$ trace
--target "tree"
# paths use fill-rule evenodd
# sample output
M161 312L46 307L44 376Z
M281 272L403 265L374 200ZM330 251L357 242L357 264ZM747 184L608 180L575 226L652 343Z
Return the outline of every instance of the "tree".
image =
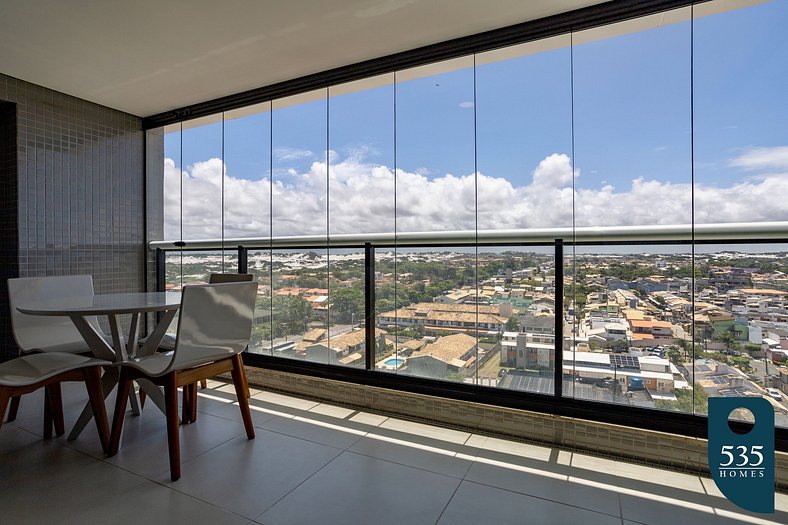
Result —
M677 411L698 414L707 414L708 410L708 395L699 383L695 383L692 390L679 389L672 391L676 397L676 401L658 400L655 401L655 407L659 409Z
M356 321L360 321L363 317L364 307L364 295L362 290L356 287L349 287L345 288L341 288L331 293L331 311L332 315L338 322L349 323Z
M762 351L762 347L760 345L747 343L749 344L744 344L744 348L747 353L751 355L755 353L759 353Z
M671 346L666 352L665 354L667 358L672 363L676 365L680 363L681 358L681 354L680 350L676 347Z
M726 348L726 353L730 354L737 350L741 346L735 339L734 335L729 331L725 331L716 338L720 341L724 343Z
M451 381L457 381L461 382L465 380L466 375L464 373L458 372L448 373L447 379Z
M302 331L312 315L312 309L310 303L300 296L285 296L283 297L275 297L274 302L274 309L280 320L285 326L286 333L294 334Z
M509 317L506 323L505 327L506 331L514 332L519 330L519 320L517 316L513 315L513 316Z
M379 355L385 354L388 350L389 346L384 335L382 334L377 338L376 344L375 353Z

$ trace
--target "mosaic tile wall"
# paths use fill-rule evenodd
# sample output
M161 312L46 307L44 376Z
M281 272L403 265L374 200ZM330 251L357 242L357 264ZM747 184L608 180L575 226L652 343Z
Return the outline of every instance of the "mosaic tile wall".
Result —
M141 291L145 290L144 139L140 118L0 74L0 101L16 103L16 150L18 197L15 201L18 224L18 266L11 270L21 276L92 274L97 293L112 291ZM7 306L0 313L4 333L11 331ZM0 351L0 359L14 357L18 351L5 345ZM8 229L15 227L4 221L3 248L7 246ZM4 285L1 294L8 293Z
M708 475L707 440L592 421L410 393L258 368L246 367L249 383L268 389L359 409L477 433L545 445L557 446L563 449L672 469L691 473ZM777 452L776 457L776 485L782 491L788 491L788 453Z

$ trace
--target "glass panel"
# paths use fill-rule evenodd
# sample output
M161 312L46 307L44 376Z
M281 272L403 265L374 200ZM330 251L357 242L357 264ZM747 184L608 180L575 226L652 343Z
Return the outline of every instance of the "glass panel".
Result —
M329 111L330 184L329 189L330 208L329 219L329 235L389 232L394 232L394 111L393 107L394 97L393 73L330 88Z
M473 57L466 57L397 72L396 97L397 182L396 193L397 232L460 230L474 230L476 219L474 161L474 96Z
M163 189L163 240L182 240L181 223L181 196L182 184L181 125L165 127L163 139L164 146Z
M377 319L378 327L387 331L387 349L393 348L391 355L376 362L376 369L437 379L476 383L476 369L479 356L477 332L501 332L507 319L499 315L498 306L477 306L475 268L475 248L438 249L434 248L399 248L396 253L395 279L389 284L386 278L389 269L385 263L376 268L385 284L381 286L378 307L395 296L395 310L381 311ZM388 254L382 253L380 259L386 259ZM389 288L395 283L396 291Z
M165 253L165 291L180 291L184 285L209 283L210 273L222 273L224 264L221 250L214 251L174 251ZM177 314L167 331L174 336L177 330L178 317ZM234 264L237 269L237 256L231 256L228 264Z
M554 393L555 341L555 264L553 247L480 247L478 257L479 347L478 385L547 394ZM453 293L442 297L453 298ZM499 321L504 321L502 328ZM494 319L491 327L490 319Z
M331 249L329 261L330 274L329 287L329 310L330 330L327 340L328 363L364 368L366 361L365 353L366 349L366 332L364 320L365 296L364 284L365 274L365 263L364 250L356 249Z
M183 162L182 195L182 227L184 240L211 239L222 239L223 179L222 140L222 116L218 115L185 122L182 133Z
M224 237L228 239L243 237L269 237L271 228L270 222L271 190L270 162L271 158L271 122L270 103L228 112L224 115L224 156L226 171L224 182Z
M252 337L248 352L272 355L272 343L274 336L272 322L272 311L271 260L272 256L271 249L248 249L248 270L259 284Z
M224 184L224 227L226 272L237 272L237 259L235 255L238 243L232 243L230 239L247 237L270 238L271 229L271 103L267 103L224 113L224 154L226 169ZM248 351L255 353L271 353L271 300L270 249L257 248L248 250L248 268L259 284L252 336Z
M695 351L694 369L696 376L695 408L697 413L706 414L708 396L761 396L771 402L775 410L775 422L777 426L788 427L788 372L784 365L788 362L788 282L788 246L784 244L714 244L696 246ZM744 419L746 414L736 414Z
M476 71L478 184L478 229L485 230L543 227L572 227L571 103L570 36L558 37L479 54Z
M695 174L695 219L698 224L711 223L781 221L788 220L788 208L785 204L785 197L788 193L788 107L785 103L785 87L788 83L788 41L785 37L785 22L788 18L788 2L783 0L767 2L718 1L695 5L694 36L694 81L695 97L694 112ZM758 4L741 9L746 4Z
M687 362L691 360L691 327L692 253L689 245L645 245L609 246L577 246L572 270L577 278L573 303L569 307L573 314L575 341L571 348L564 352L564 373L574 381L571 386L565 385L565 394L584 399L645 407L692 412L692 371ZM690 350L682 355L683 347Z
M329 348L327 268L328 259L326 250L275 250L272 257L273 291L272 333L273 337L272 352L274 356L304 359L317 362L338 364Z
M272 114L273 130L273 149L272 234L277 237L299 235L327 235L327 183L326 160L327 144L326 91L321 90L274 101Z
M690 10L686 8L579 32L573 35L574 126L575 168L576 172L575 225L579 227L674 224L691 224L691 84L690 51L691 39Z

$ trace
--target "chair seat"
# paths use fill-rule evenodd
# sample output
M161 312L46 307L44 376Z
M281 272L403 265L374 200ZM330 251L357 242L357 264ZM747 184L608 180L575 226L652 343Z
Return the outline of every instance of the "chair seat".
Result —
M152 355L141 357L134 357L130 358L124 362L124 366L128 366L138 370L149 376L159 376L165 371L172 361L173 357L173 351L168 351L164 352L156 352Z
M90 353L91 351L85 342L67 342L69 343L54 344L39 348L35 348L21 352L22 355L34 353L62 353L79 354Z
M0 364L0 386L17 387L29 386L57 375L75 369L93 366L110 366L111 362L73 354L59 352L57 353L42 353L23 356Z
M165 334L158 346L158 350L167 351L174 350L176 338L172 335L168 334ZM144 345L148 338L147 336L142 338L138 342L139 346Z

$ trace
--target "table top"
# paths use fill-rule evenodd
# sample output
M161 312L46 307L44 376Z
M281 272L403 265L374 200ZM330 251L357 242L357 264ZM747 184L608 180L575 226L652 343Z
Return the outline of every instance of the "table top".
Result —
M32 315L52 316L91 315L105 315L137 313L172 310L176 310L180 307L181 293L177 292L150 292L146 293L130 293L110 294L76 297L66 297L20 304L17 308L21 313Z

